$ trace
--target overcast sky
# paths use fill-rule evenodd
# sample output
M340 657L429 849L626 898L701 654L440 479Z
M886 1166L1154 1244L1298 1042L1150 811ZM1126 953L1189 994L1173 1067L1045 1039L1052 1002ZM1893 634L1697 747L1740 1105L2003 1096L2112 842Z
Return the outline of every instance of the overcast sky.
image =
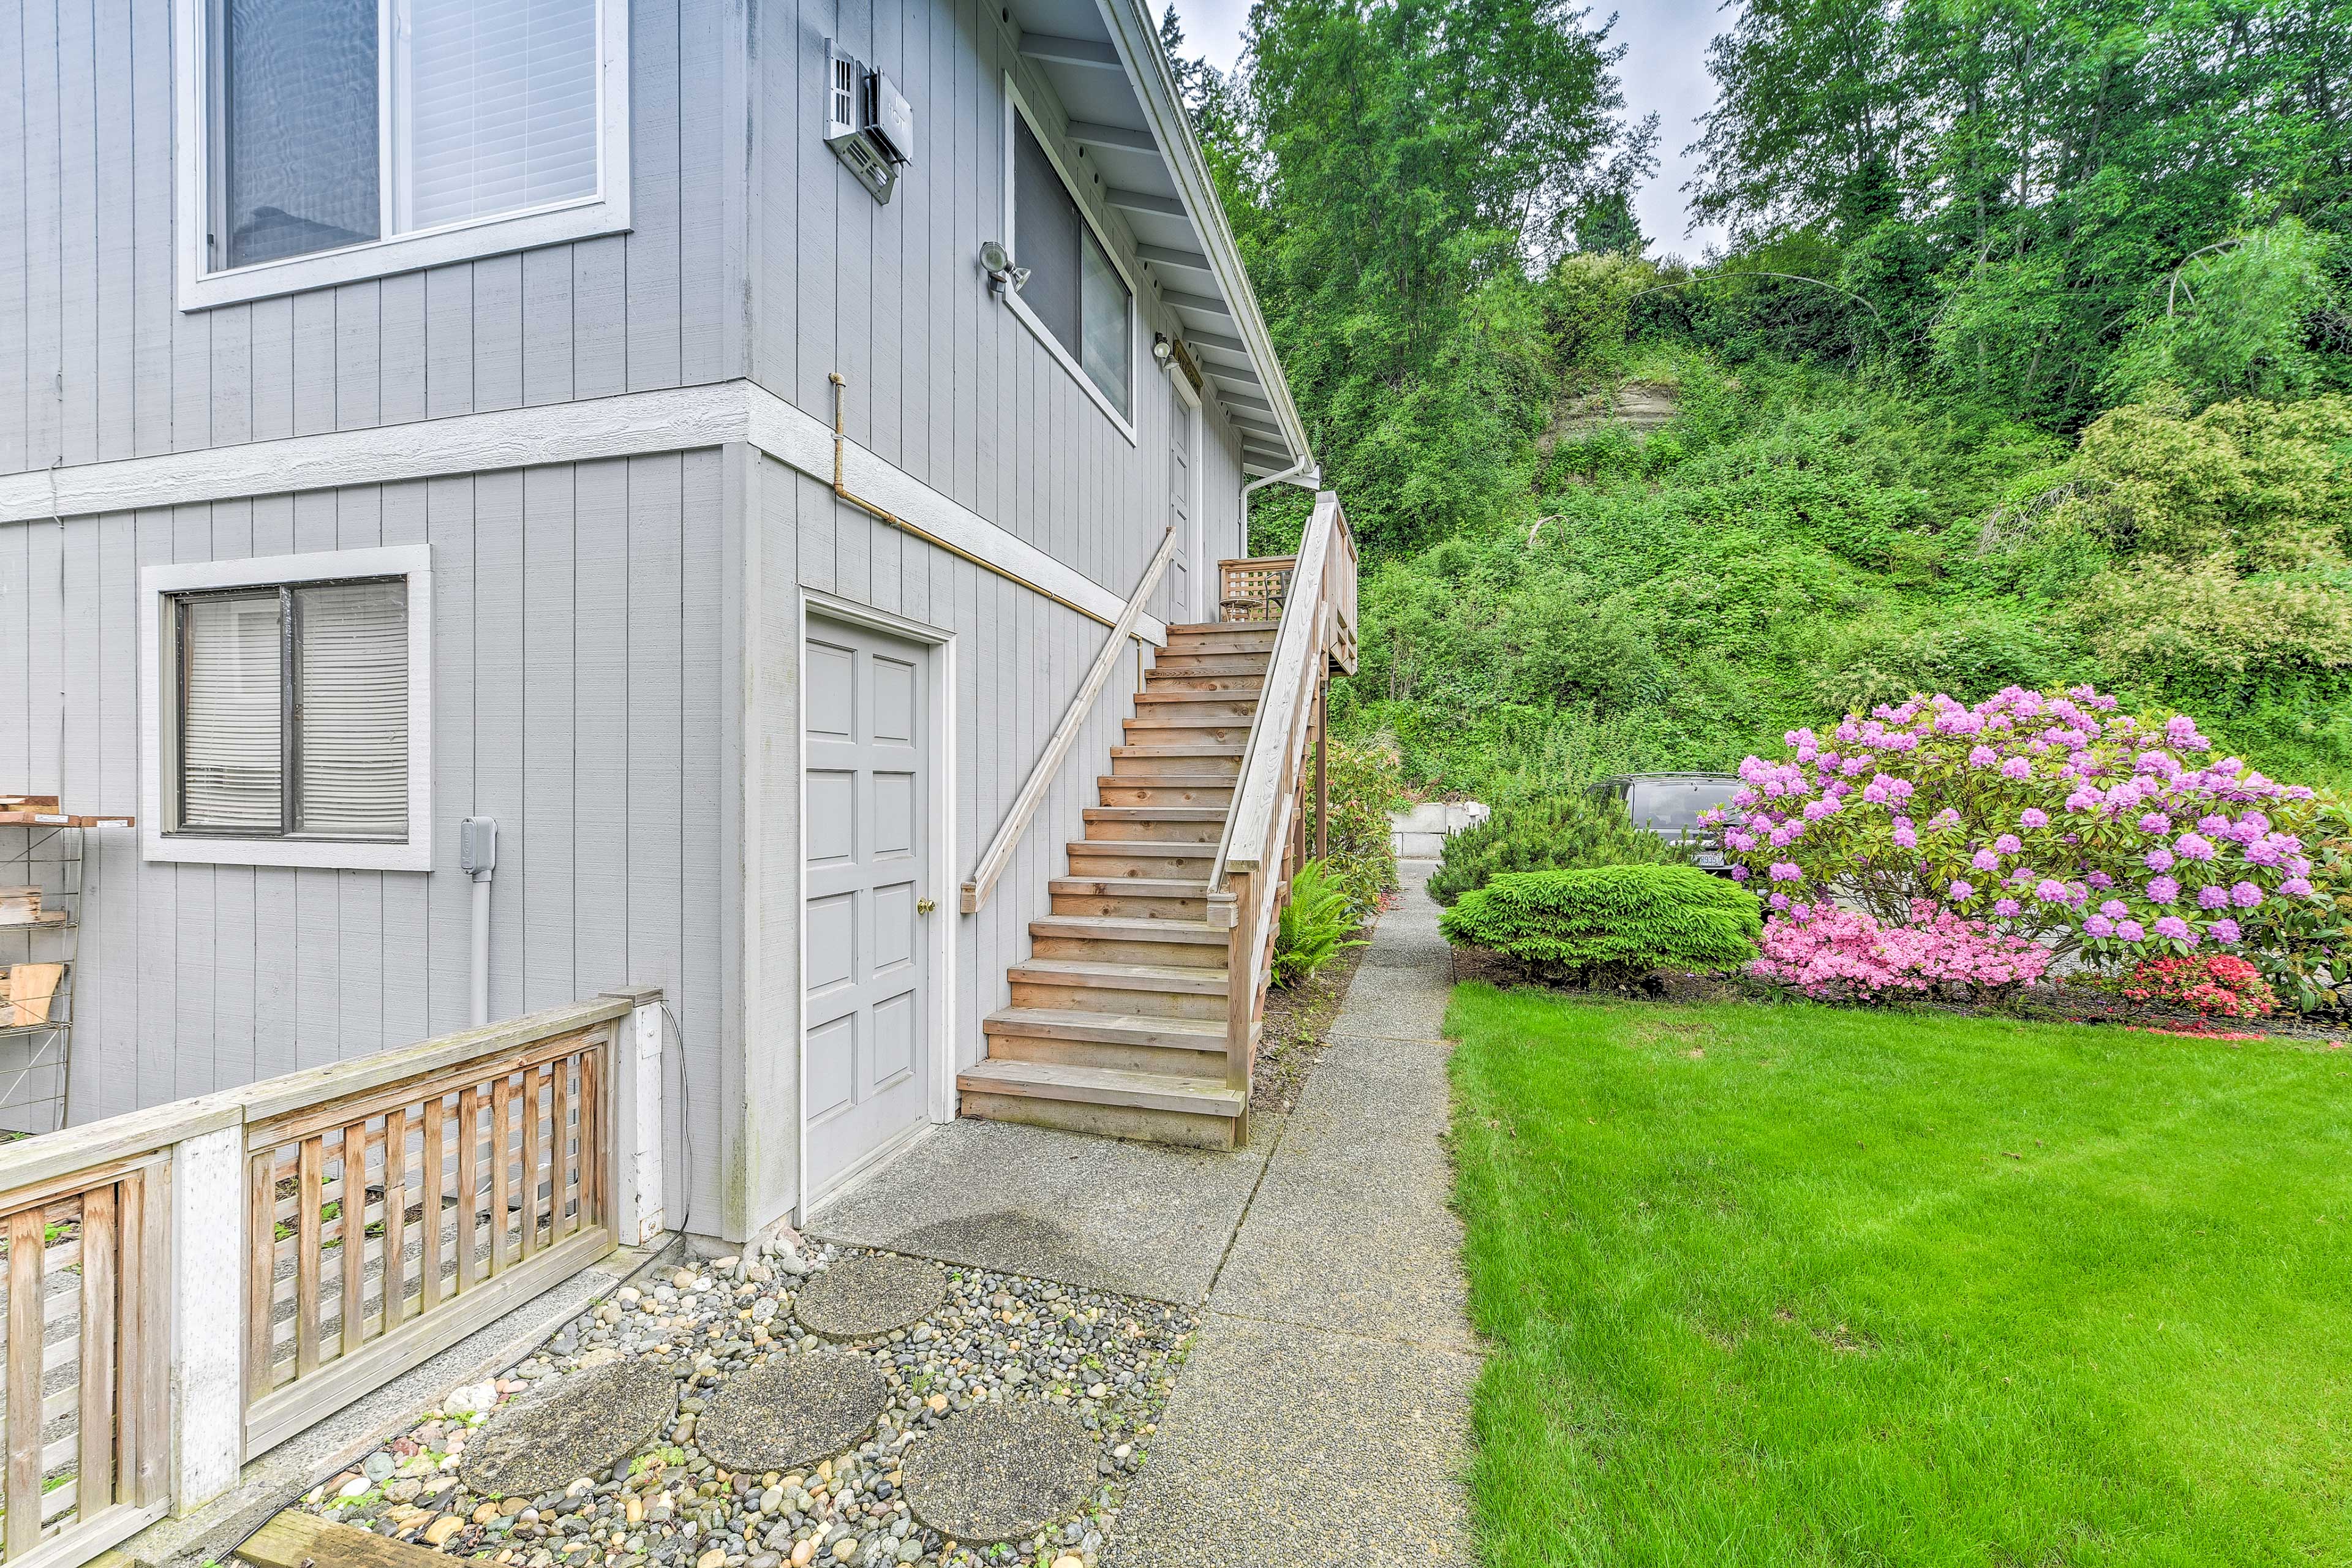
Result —
M1685 237L1686 198L1679 187L1690 178L1690 163L1682 150L1697 137L1697 120L1712 103L1712 83L1705 68L1706 45L1726 19L1715 0L1631 0L1622 5L1613 38L1629 46L1620 68L1629 110L1634 117L1654 111L1660 116L1659 172L1636 195L1636 208L1654 257L1675 250L1695 259L1705 244L1722 241L1721 228L1708 225ZM1176 0L1192 53L1204 53L1221 68L1230 69L1236 59L1250 0ZM1607 5L1595 4L1596 16L1607 16Z

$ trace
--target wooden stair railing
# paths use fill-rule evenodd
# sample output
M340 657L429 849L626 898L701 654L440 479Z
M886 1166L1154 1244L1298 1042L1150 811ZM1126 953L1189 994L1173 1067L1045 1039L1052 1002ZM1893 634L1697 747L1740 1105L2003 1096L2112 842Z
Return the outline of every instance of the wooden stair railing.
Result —
M1171 560L1176 542L1174 529L1170 527L1089 671L1072 698L1066 710L961 891L960 909L965 915L979 912L993 890L1080 732L1097 696L1118 662Z
M1323 691L1331 666L1351 674L1356 666L1357 552L1336 492L1320 491L1297 553L1290 563L1272 659L1248 735L1232 805L1207 881L1208 923L1227 930L1226 1082L1246 1094L1254 1064L1255 1028L1270 979L1271 945L1292 870L1303 849L1307 742L1320 738ZM1263 573L1281 563L1260 558L1246 563Z

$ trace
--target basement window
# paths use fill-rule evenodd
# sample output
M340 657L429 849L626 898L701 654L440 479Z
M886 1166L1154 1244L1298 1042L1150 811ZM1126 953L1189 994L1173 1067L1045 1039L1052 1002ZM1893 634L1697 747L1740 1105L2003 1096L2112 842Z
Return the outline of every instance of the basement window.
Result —
M148 588L154 595L156 789L142 819L154 827L148 858L238 864L324 865L359 868L417 868L420 849L429 858L424 738L429 588L415 547L191 567L150 568Z
M1010 247L1014 262L1030 273L1024 287L1004 298L1028 325L1132 439L1135 314L1133 290L1106 240L1076 195L1076 187L1034 127L1016 91L1010 91Z

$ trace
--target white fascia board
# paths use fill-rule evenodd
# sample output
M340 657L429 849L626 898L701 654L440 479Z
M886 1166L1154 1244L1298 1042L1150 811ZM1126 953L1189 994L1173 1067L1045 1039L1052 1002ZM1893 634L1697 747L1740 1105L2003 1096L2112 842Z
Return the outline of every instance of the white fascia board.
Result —
M0 475L0 524L79 516L698 448L743 441L830 486L835 469L831 426L747 379L694 386L150 457ZM993 568L1113 624L1124 609L1127 591L1102 585L850 440L843 444L844 481L847 489ZM1150 641L1165 644L1165 624L1147 617L1140 628Z
M1096 0L1114 43L1126 63L1128 77L1162 151L1162 157L1251 357L1258 367L1293 454L1303 458L1311 455L1310 445L1225 217L1160 41L1157 26L1139 0Z

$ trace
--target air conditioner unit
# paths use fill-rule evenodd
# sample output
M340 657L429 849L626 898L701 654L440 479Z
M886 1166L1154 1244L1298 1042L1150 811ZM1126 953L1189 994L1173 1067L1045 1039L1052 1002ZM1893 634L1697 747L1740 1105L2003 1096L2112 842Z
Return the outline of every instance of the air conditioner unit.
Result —
M894 190L898 170L910 163L914 133L912 110L889 79L827 39L826 143L878 201L887 205Z

